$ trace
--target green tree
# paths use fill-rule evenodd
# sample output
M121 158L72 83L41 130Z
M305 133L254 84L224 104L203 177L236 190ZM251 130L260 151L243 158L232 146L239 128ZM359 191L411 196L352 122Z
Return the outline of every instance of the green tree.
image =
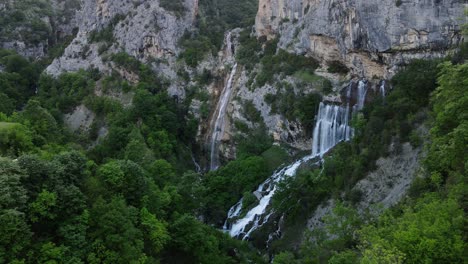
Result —
M43 189L39 194L35 201L32 202L29 207L31 221L34 223L44 220L53 220L56 216L55 208L57 203L57 196L54 192L50 192L45 189Z
M462 263L464 245L462 237L461 229L463 225L463 212L455 199L442 199L437 195L428 195L417 202L414 207L410 206L406 207L402 216L396 219L390 215L381 218L378 226L368 226L362 230L363 254L368 263L375 263L385 260L387 264L391 261L402 260L402 256L405 256L405 263Z
M144 231L144 235L147 240L149 240L150 245L150 252L153 256L155 253L159 253L170 239L170 237L166 227L167 224L157 219L155 215L151 214L145 207L140 210L140 216L142 228Z
M150 176L154 181L157 184L162 187L163 186L175 181L176 175L173 167L170 163L163 159L160 159L155 161L149 166L148 171Z
M337 246L346 248L354 245L356 241L355 233L359 228L362 223L361 217L359 216L357 211L353 208L344 206L342 203L337 203L333 209L332 214L326 215L324 218L324 220L328 234L332 235L334 237L330 243L333 243L335 247Z
M21 259L24 255L25 249L27 249L31 241L33 235L28 224L27 225L26 217L24 213L13 209L2 209L0 212L0 263L7 263L15 259Z
M57 264L62 263L64 262L66 247L62 246L58 246L52 242L43 243L39 251L39 255L37 259L38 262L42 263L53 264Z
M291 264L298 263L295 258L294 254L290 252L285 251L278 254L274 257L273 264Z
M87 234L89 226L89 222L90 214L88 210L84 210L82 214L77 216L72 217L59 226L58 234L61 239L66 247L71 249L67 251L67 255L72 255L69 257L74 257L80 259L85 259L86 254L88 246Z
M359 262L359 260L358 256L356 252L350 250L346 250L335 254L329 259L328 264L354 264Z
M143 249L144 245L142 232L137 228L138 222L138 211L135 207L127 206L124 198L115 197L110 202L106 202L102 199L98 199L94 204L90 212L90 237L93 244L91 252L88 256L88 261L95 263L136 263L144 256Z
M466 91L466 85L468 81L468 64L457 65L453 65L449 63L445 63L440 66L441 72L438 79L439 85L432 98L435 116L434 126L431 130L431 136L434 142L431 145L426 164L431 171L440 173L446 178L451 170L461 172L465 169L466 158L468 155L468 151L466 147L468 143L468 94Z
M0 157L0 210L13 209L20 210L25 209L27 199L27 195L26 191L22 185L21 181L25 179L26 176L17 163L9 159Z
M11 115L15 109L15 103L16 103L14 99L10 98L4 93L0 92L0 103L1 101L0 108L0 112L9 115Z
M227 262L226 258L221 253L219 249L219 242L209 229L209 227L205 226L199 222L192 216L185 214L177 218L172 224L169 229L172 237L172 247L177 250L175 254L177 257L175 262L185 263L186 262L211 263L225 263Z
M59 128L55 119L46 109L40 106L40 102L35 100L29 100L23 111L19 113L18 121L26 125L34 132L33 137L33 141L36 146L41 146L48 142L55 141L60 138Z
M363 250L362 254L362 258L360 262L362 264L400 264L404 263L405 258L405 254L403 253L395 247L391 246L386 240L374 240L371 245L367 248Z
M0 122L0 154L5 155L9 155L14 157L24 152L32 150L34 146L32 142L32 134L28 128L18 123Z

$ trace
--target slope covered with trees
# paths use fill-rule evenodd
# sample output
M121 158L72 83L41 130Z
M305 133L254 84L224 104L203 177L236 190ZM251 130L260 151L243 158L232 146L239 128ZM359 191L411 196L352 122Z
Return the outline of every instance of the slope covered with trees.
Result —
M352 118L356 136L350 141L339 144L325 160L321 169L302 169L297 175L280 183L273 199L274 209L284 214L284 236L265 247L265 234L254 234L249 241L239 241L220 231L230 207L242 198L243 213L259 199L252 193L257 186L292 158L282 146L275 146L261 121L262 117L251 101L243 103L243 110L250 121L258 123L252 131L243 123L236 124L243 133L237 137L237 158L219 169L204 174L196 172L192 155L202 152L196 141L198 122L190 110L190 98L207 96L199 91L188 91L186 101L181 102L167 93L168 82L150 67L122 51L107 58L116 69L108 75L92 68L53 77L42 73L47 62L30 60L10 51L0 49L0 263L269 263L426 263L464 263L467 249L466 216L466 184L468 164L468 66L466 45L451 59L412 62L391 80L393 89L385 99L377 99ZM351 188L370 171L374 170L379 157L399 154L402 142L410 142L414 147L424 145L427 154L406 198L396 206L378 215L359 214L353 206L362 198ZM195 67L207 54L219 52L226 30L235 27L249 27L256 10L256 1L201 1L199 24L180 41L185 50L179 57L188 67ZM256 40L247 29L240 33L240 45L236 60L248 70L256 69L250 83L253 90L272 82L274 76L280 72L289 77L315 80L313 73L320 62L278 49L275 41ZM314 93L304 96L293 94L293 88L281 83L285 92L265 95L272 112L300 120L311 131L321 95ZM306 238L298 246L307 219L317 206L328 198L335 198L338 202L330 215L324 217L325 227L307 232ZM86 106L96 117L82 134L71 131L64 121L77 106ZM160 1L164 8L179 15L186 11L180 1ZM194 82L202 86L213 77L206 69ZM139 81L133 82L119 76L118 70L127 69ZM115 91L131 96L131 103L124 104ZM323 94L330 92L332 83L324 81L320 87ZM338 64L333 64L329 72L348 72ZM428 138L422 138L418 126L430 130ZM24 22L20 11L15 23ZM45 38L39 29L38 41Z
M357 175L363 175L365 171L370 170L376 157L386 154L387 145L385 134L402 141L410 140L411 144L421 144L421 140L410 129L419 122L416 117L423 111L429 110L425 125L430 126L430 136L425 140L427 155L418 175L410 188L407 198L395 207L387 210L381 216L369 215L359 215L353 207L354 200L352 195L338 204L330 215L325 218L325 228L311 231L300 249L296 254L285 251L278 255L273 263L464 263L466 248L466 192L468 132L467 128L468 100L468 67L467 63L456 64L432 61L428 62L416 61L393 78L395 87L383 106L376 102L368 107L357 121L358 136L351 143L345 143L335 149L331 158L325 161L323 174L318 170L308 172L304 171L289 183L285 182L276 198L281 202L285 196L292 198L287 204L281 203L282 208L287 211L291 222L297 221L301 214L313 208L332 191L340 200L340 192L355 184ZM283 244L278 246L278 251L288 246Z

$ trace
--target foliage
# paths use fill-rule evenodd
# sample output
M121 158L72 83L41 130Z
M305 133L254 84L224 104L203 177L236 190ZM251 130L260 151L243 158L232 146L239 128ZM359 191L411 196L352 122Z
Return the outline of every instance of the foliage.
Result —
M441 174L444 180L451 176L452 172L457 172L462 173L466 168L467 147L468 117L468 95L466 89L468 68L468 64L456 65L445 63L440 66L441 72L439 79L438 77L439 86L433 95L432 100L435 120L431 132L433 143L430 147L426 163L428 167L432 172Z
M257 0L243 0L234 2L229 0L201 0L199 4L200 11L195 32L187 32L180 42L185 50L180 56L189 66L196 67L201 60L210 52L216 54L220 49L223 43L225 32L229 29L240 27L252 26L257 9Z
M248 70L252 70L254 66L260 59L259 54L262 50L261 44L256 38L255 36L251 35L251 31L245 29L240 32L239 39L240 46L236 54L236 60L241 64Z
M59 111L67 113L72 111L84 98L92 93L94 89L95 81L92 77L90 71L84 71L82 70L75 73L67 73L60 75L58 79L52 77L47 75L42 75L38 82L39 88L38 86L39 91L38 95L43 104L47 109Z
M125 16L120 14L116 14L111 20L106 27L105 27L100 30L99 31L95 30L90 33L89 38L91 43L100 42L102 42L113 43L115 39L114 38L113 32L115 27L120 21L125 19Z
M361 239L365 249L363 263L402 263L401 259L404 259L406 263L434 262L435 263L461 263L464 247L461 232L463 224L463 213L456 201L450 198L445 200L433 195L429 195L421 199L413 206L404 208L404 214L396 218L391 215L386 215L382 217L377 227L372 225L368 226L362 230Z
M169 11L175 12L174 13L178 16L183 16L186 11L187 11L184 5L184 1L182 0L161 0L160 2L160 6Z
M203 184L206 188L203 196L205 200L204 205L204 214L208 221L214 223L221 225L229 208L239 200L243 195L247 191L251 192L255 190L256 186L266 179L272 172L267 166L263 157L252 156L242 159L234 160L218 170L208 173L205 178Z
M261 155L264 159L267 164L268 167L272 172L286 162L288 162L290 159L288 154L284 149L279 146L275 145L263 152Z
M107 96L94 96L95 83L110 86L113 81L120 83L120 79L102 79L99 73L93 70L62 74L56 78L42 74L40 79L31 77L31 87L38 87L38 94L24 92L24 97L14 97L15 87L19 88L22 80L27 88L29 80L20 73L32 64L10 52L0 51L0 57L6 71L0 74L5 81L0 98L5 99L0 118L0 155L8 158L0 157L0 263L170 263L179 260L183 263L245 263L251 260L264 264L264 259L243 244L202 223L193 217L217 200L215 186L212 180L217 177L229 180L235 171L236 186L222 204L223 209L214 213L220 218L224 217L227 206L270 174L262 157L251 157L220 170L221 174L202 181L200 175L186 170L193 168L190 152L197 131L186 105L180 104L161 89L164 83L149 67L138 62L126 54L116 54L115 61L121 67L129 67L138 75L140 82L136 87L129 87L134 93L132 106L124 107L117 101ZM108 134L90 146L68 133L62 121L64 114L84 103L97 114L94 124L106 123ZM235 256L230 252L238 252Z
M34 94L41 69L37 63L32 63L22 57L11 51L4 50L0 49L0 65L4 71L0 71L0 99L2 103L0 108L5 114L10 114L15 110L19 110L27 101L30 97Z
M271 84L274 79L273 78L275 74L283 73L286 75L292 75L297 72L300 71L313 73L318 66L318 62L312 58L307 57L293 54L281 49L280 48L275 55L274 51L276 48L276 42L270 43L272 52L267 50L269 48L268 45L265 49L265 54L261 60L262 66L261 70L256 77L255 87L261 87L268 83Z
M138 81L137 89L147 90L154 94L155 94L168 87L169 83L163 77L159 76L152 70L150 66L142 63L134 57L129 55L125 52L120 52L111 55L111 59L115 64L115 65L123 70L128 71L132 73L137 75ZM123 83L121 87L124 87Z
M42 43L48 40L52 30L49 24L42 19L45 17L55 17L52 11L52 7L50 2L43 0L34 1L26 0L19 0L7 4L6 2L0 13L0 40L5 41L10 41L14 37L21 40L30 45L36 45L42 42Z
M192 67L196 67L200 61L204 58L207 52L212 49L210 41L207 37L201 36L194 38L189 37L191 36L185 36L181 42L182 46L186 49L180 54L180 58L182 58L188 66Z
M238 135L236 141L238 142L237 151L237 157L240 158L259 155L265 151L270 148L273 142L272 138L267 133L266 128L264 124L260 124L257 128L251 129L248 135Z
M30 150L33 148L32 139L32 134L27 128L20 124L14 123L0 122L0 152L2 155L17 156L22 153Z
M243 113L247 120L253 123L259 123L263 121L263 119L259 110L257 110L257 109L251 100L248 100L243 102Z
M426 117L424 108L431 106L433 118L431 131L431 144L427 146L428 154L425 160L423 174L426 178L417 178L410 191L411 198L397 210L389 211L377 221L364 225L357 215L344 209L341 205L335 207L335 217L324 217L327 223L325 231L316 230L311 236L311 241L304 244L304 249L300 251L299 260L308 263L338 262L350 257L354 262L369 263L461 263L464 244L462 229L463 208L460 190L464 188L463 178L466 168L466 123L467 117L466 88L467 65L453 65L447 62L437 67L438 61L415 61L393 78L394 88L386 98L385 102L378 100L366 106L362 112L354 117L353 122L356 136L351 142L338 145L333 151L331 157L325 158L322 170L314 169L305 169L297 174L295 178L290 178L281 183L273 199L273 204L276 209L285 213L290 226L299 221L305 212L309 212L327 197L337 197L345 191L349 193L343 197L355 203L356 199L350 190L362 176L373 169L375 160L380 156L389 155L388 147L391 142L406 141L410 140L415 147L421 145L421 139L413 128L419 126Z
M276 95L270 94L266 94L264 99L271 106L271 113L284 115L289 121L300 121L308 133L312 132L315 117L318 111L320 103L322 99L320 95L316 93L304 94L301 92L296 93L294 88L289 83L282 83L278 85L279 89Z
M328 66L327 71L331 73L337 73L345 75L346 74L350 71L349 70L342 62L338 61L330 61L332 62L328 62Z

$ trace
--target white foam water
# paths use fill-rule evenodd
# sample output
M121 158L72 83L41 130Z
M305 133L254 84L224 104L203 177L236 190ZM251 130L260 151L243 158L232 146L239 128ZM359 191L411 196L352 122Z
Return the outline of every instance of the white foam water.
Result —
M320 103L313 134L312 154L303 158L276 172L259 186L255 192L263 195L256 206L248 211L243 218L235 220L228 231L231 236L243 239L248 239L251 233L256 230L267 222L274 212L268 208L273 197L277 189L277 183L287 178L295 175L298 168L303 164L315 158L321 158L340 142L350 140L353 135L353 129L349 126L349 122L351 115L352 83L347 87L346 98L347 101L345 106L330 104L324 102ZM364 107L367 91L367 83L361 80L358 84L355 105L352 107L353 111L359 111ZM237 210L242 207L238 203L229 210L228 217L225 224L227 230L231 212L236 212L238 217L241 212ZM320 160L315 164L317 165L321 162Z

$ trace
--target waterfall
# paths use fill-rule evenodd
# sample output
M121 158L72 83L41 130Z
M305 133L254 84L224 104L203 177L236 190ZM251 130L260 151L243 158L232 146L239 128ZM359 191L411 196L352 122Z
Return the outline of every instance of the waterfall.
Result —
M216 118L214 121L214 125L212 125L212 130L210 150L210 170L216 170L219 166L219 143L221 140L224 133L225 125L225 118L227 106L229 102L232 90L233 80L237 70L237 63L235 63L231 70L229 77L226 84L221 93L214 115ZM226 54L227 58L231 58L233 54L232 55L232 51L231 32L229 32L226 37Z
M357 101L354 107L356 108L354 110L358 111L363 109L365 102L367 92L368 88L366 83L364 80L360 80L358 84L357 95Z
M216 112L217 114L212 132L211 141L210 170L216 170L219 166L219 152L218 145L224 133L225 123L224 121L227 107L230 97L232 89L232 85L233 79L236 73L237 65L236 63L232 69L227 83L224 88L218 103Z
M243 239L248 239L251 233L266 223L273 213L269 206L272 198L277 189L277 183L287 178L295 175L298 168L303 164L318 157L322 158L325 154L340 142L350 140L353 135L353 130L349 125L349 121L351 117L351 110L358 111L362 109L366 99L367 89L367 83L364 81L359 81L356 93L352 93L355 87L351 81L346 92L346 105L342 106L321 102L319 108L314 129L313 135L312 154L303 158L284 168L275 172L274 174L260 185L255 192L263 195L256 206L248 211L243 218L235 220L228 231L231 236ZM231 218L230 216L232 212L237 212L236 218L241 213L239 203L238 203L229 210L228 217L225 224L225 230L229 226L228 222ZM355 94L355 102L354 106L350 105ZM314 164L317 165L322 161L320 160Z
M313 155L309 155L282 169L276 172L259 186L256 191L263 194L257 206L248 211L245 217L234 222L229 230L229 234L233 237L237 237L243 239L247 239L251 233L268 221L273 212L269 212L269 214L263 217L265 214L272 198L277 189L277 183L289 177L294 176L300 165L312 159ZM236 204L230 211L237 205Z
M349 117L349 107L343 107L335 105L328 105L322 102L320 105L316 123L313 134L312 155L321 157L332 148L340 142L349 140L352 133L351 129L348 125Z
M201 166L199 164L196 160L192 152L191 155L192 161L193 163L197 173L201 173L202 169L201 171Z
M383 98L385 98L386 94L385 87L385 80L383 80L380 86L380 93Z
M240 201L233 206L232 206L228 212L228 215L226 220L223 226L223 230L227 230L228 228L228 219L231 219L239 216L242 208L243 202L243 198L241 198Z

